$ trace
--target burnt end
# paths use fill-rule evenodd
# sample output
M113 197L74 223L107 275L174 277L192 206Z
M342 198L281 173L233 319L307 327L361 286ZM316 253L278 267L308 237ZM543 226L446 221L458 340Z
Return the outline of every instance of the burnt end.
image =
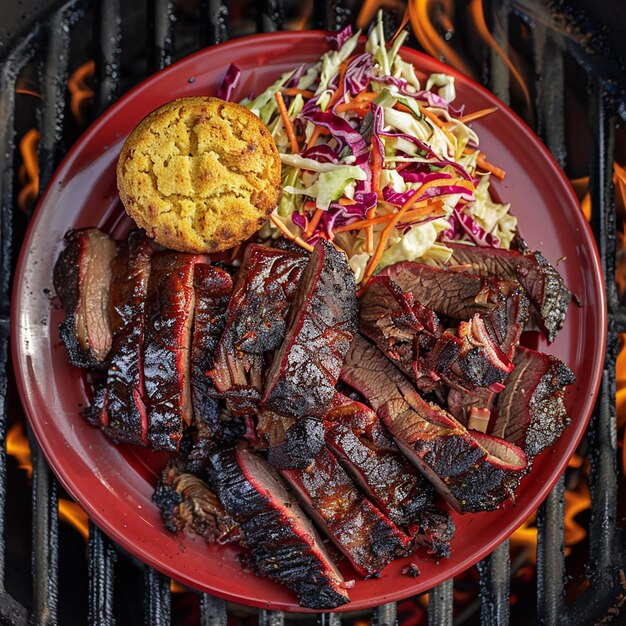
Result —
M319 610L336 608L349 601L344 586L343 578L331 561L321 540L309 521L283 485L278 474L259 456L250 451L243 443L235 449L216 451L211 457L210 479L223 506L239 525L245 545L250 549L250 561L256 573L285 585L297 594L301 606Z
M517 285L512 282L498 279L492 276L482 276L462 271L432 267L412 262L401 262L383 269L379 275L391 278L403 291L412 293L415 300L428 309L455 319L466 320L478 313L487 314L507 296Z
M286 337L276 354L268 375L262 402L269 409L300 418L323 416L335 393L335 387L344 358L358 325L358 306L354 276L347 263L345 256L339 252L327 241L321 240L316 246L308 261L292 305Z
M120 243L117 255L111 264L113 278L110 291L110 314L114 336L109 358L110 365L107 375L107 423L105 432L113 441L147 445L148 422L143 397L145 393L143 375L143 357L146 301L152 256L154 249L152 243L139 231L132 231L125 242Z
M199 477L184 471L184 463L179 459L170 459L163 471L152 498L153 502L157 505L161 512L165 526L171 532L187 530L199 535L209 542L225 543L240 540L239 528L226 512L215 495Z
M153 254L146 304L146 328L144 344L144 383L146 394L144 398L147 410L149 444L153 449L174 451L178 448L182 435L184 423L190 424L192 413L189 368L191 333L194 305L193 277L195 264L204 261L203 257L170 252Z
M519 344L521 335L527 324L529 317L529 300L522 288L516 288L507 295L505 300L497 305L487 314L483 316L484 322L495 339L500 349L509 359L513 359L516 349Z
M82 417L93 426L101 427L106 426L108 422L107 409L107 390L105 386L100 385L95 388L93 397L90 405L83 409L81 412Z
M471 512L494 509L508 497L518 483L526 466L526 459L522 450L503 441L476 433L470 434L465 427L437 405L426 402L379 350L360 337L356 337L352 345L341 375L343 380L362 393L378 414L401 450L455 509L461 512Z
M459 422L466 426L471 427L469 424L471 415L477 411L486 411L489 415L494 412L497 395L493 392L483 388L478 388L470 391L450 388L447 398L447 409Z
M315 460L304 470L283 470L282 474L289 483L306 511L336 546L350 561L358 573L364 576L371 576L378 573L395 558L406 555L412 550L410 538L400 531L387 517L360 494L356 486L331 452L326 449L322 449Z
M215 353L215 365L213 377L216 388L225 399L232 414L240 416L255 413L261 396L265 371L264 352L278 348L285 337L288 312L306 261L302 254L253 244L248 246L233 291L226 315L226 323Z
M549 341L553 341L564 322L571 297L570 293L556 269L547 261L540 252L528 252L522 253L512 250L488 248L450 243L449 246L453 251L450 263L472 267L471 271L484 276L492 274L506 280L519 282L527 294L532 304L532 317L536 324L544 333Z
M564 403L565 387L574 383L575 377L572 371L556 357L520 347L514 359L515 367L497 403L498 415L491 434L495 435L522 447L530 461L542 451L554 444L570 420Z
M279 469L303 469L310 465L319 453L324 445L324 426L322 420L315 418L305 418L298 421L286 431L283 441L274 443L268 448L268 463Z
M66 313L66 318L59 326L59 336L67 351L70 363L81 368L104 368L107 364L107 356L111 346L113 337L109 315L109 288L111 284L111 273L110 264L116 253L116 242L110 237L96 228L87 228L79 230L71 230L66 233L64 241L65 245L53 269L53 281L55 289Z
M437 511L434 506L434 491L431 485L407 460L390 437L375 413L364 405L339 395L335 406L325 417L327 444L349 475L375 505L419 544L426 546L431 553L441 556L449 556L449 544L454 532L454 525L447 513Z

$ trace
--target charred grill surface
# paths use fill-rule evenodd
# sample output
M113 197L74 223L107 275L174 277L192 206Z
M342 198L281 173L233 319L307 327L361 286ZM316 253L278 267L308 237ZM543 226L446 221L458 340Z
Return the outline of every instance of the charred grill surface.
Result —
M160 510L166 527L171 532L187 530L199 535L209 542L225 543L239 541L241 538L238 526L226 512L217 497L203 480L193 474L184 471L184 462L179 459L171 459L164 468L152 498Z
M438 556L449 556L449 543L454 533L454 525L448 514L438 511L434 505L434 492L432 486L407 460L390 437L375 413L363 404L338 394L333 408L326 415L326 441L333 453L363 492L396 524L422 545Z
M506 384L504 391L499 395L497 404L498 414L492 434L522 447L530 461L543 450L553 444L570 421L564 402L565 387L574 383L575 377L571 370L556 357L520 347L514 360L515 367Z
M401 262L381 270L381 275L390 277L404 292L411 292L415 300L439 314L465 321L476 313L487 314L517 287L514 283L491 276L480 276L462 271L452 271L448 269L436 268L412 262Z
M106 433L112 440L147 445L148 423L144 401L143 354L146 300L153 247L149 240L139 231L132 231L125 242L120 244L118 253L111 265L113 277L110 292L110 316L114 336L113 345L110 352L106 386Z
M533 305L533 318L550 342L553 341L564 322L571 295L559 273L538 251L523 254L513 250L480 247L449 243L449 247L454 251L449 263L471 266L471 271L481 275L493 274L507 280L518 281L527 293Z
M278 475L260 456L252 452L241 443L236 449L216 451L211 457L211 482L223 506L239 525L245 543L250 550L253 566L258 575L267 577L286 586L296 593L302 607L324 610L335 608L349 601L343 578L330 559L321 539L297 504L287 492Z
M66 313L66 318L59 326L60 338L66 349L70 363L81 368L101 368L106 366L106 359L112 344L113 337L109 315L109 289L112 277L110 265L116 253L116 242L110 237L96 228L67 231L65 237L65 246L55 265L53 275L54 287Z
M344 256L327 241L321 240L316 246L308 261L292 305L286 337L276 354L269 373L262 401L265 406L280 413L299 417L322 417L335 393L335 387L345 355L358 325L358 306L354 276Z
M190 351L194 305L194 265L204 261L204 257L170 252L161 252L153 255L146 307L146 329L144 345L144 381L146 393L145 402L147 408L149 445L154 449L173 451L177 449L182 435L183 423L190 424L192 415L190 376L189 377Z
M300 470L292 469L282 471L304 508L343 554L348 558L358 573L363 576L370 576L379 572L395 558L405 555L411 551L411 539L403 533L380 511L361 495L353 482L331 452L324 447L313 462L305 469Z
M493 510L511 494L526 467L525 454L516 446L476 433L472 435L449 414L436 405L427 403L378 349L361 337L356 337L351 346L341 375L343 380L362 394L378 414L400 448L454 508L462 512Z
M243 415L255 413L263 388L265 362L264 353L279 348L285 336L288 312L307 258L301 254L286 250L280 250L252 244L247 248L228 308L226 325L215 354L214 382L217 389L226 399L229 409L233 415Z

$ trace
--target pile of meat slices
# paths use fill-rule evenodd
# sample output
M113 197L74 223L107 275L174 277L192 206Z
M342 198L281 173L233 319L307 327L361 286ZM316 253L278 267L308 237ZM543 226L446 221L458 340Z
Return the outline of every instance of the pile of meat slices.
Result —
M454 529L447 505L460 512L492 511L511 495L536 455L555 442L568 420L563 400L565 386L574 382L573 373L557 358L519 346L520 336L526 328L539 328L551 341L562 326L570 296L559 274L540 254L452 244L453 258L444 268L405 262L386 268L357 295L353 276L343 255L323 239L309 255L296 248L248 245L239 269L211 265L206 257L158 249L138 230L120 242L93 228L69 232L54 272L55 287L67 314L59 332L72 364L90 371L94 394L84 416L113 440L174 452L153 496L170 531L189 530L217 542L238 542L253 571L292 588L305 608L329 609L348 602L349 585L332 561L342 554L362 577L376 576L390 562L422 546L435 557L447 556Z

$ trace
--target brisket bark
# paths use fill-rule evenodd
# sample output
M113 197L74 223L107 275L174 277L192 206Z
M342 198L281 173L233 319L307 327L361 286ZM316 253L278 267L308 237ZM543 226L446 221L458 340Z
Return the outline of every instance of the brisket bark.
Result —
M575 377L572 371L556 357L520 347L514 359L515 368L507 381L504 391L499 395L497 404L498 414L491 434L504 439L521 447L525 452L530 462L540 452L554 443L570 420L564 402L564 387L574 383Z
M214 382L217 389L225 398L232 415L253 414L256 410L263 387L265 364L264 353L279 348L285 336L288 312L307 258L301 254L285 250L280 250L253 244L247 247L228 308L226 325L215 354Z
M358 573L365 577L377 574L395 558L406 555L412 551L411 540L368 500L361 495L353 482L329 449L323 448L313 462L305 469L282 470L282 474L289 483L305 510L337 547L350 561Z
M192 416L190 374L190 350L194 305L194 265L205 261L204 257L171 252L161 252L153 254L146 306L146 328L144 344L144 383L146 392L145 401L148 419L148 442L153 449L173 451L177 449L181 439L184 423L190 424Z
M110 265L116 253L116 242L110 237L96 228L67 231L64 241L65 245L54 267L53 276L54 287L66 313L66 317L59 327L60 338L67 350L70 363L81 368L101 368L106 366L106 358L112 344L113 337L109 315L109 291L112 275Z
M341 375L343 380L362 394L377 412L402 451L425 475L446 500L458 511L469 512L495 509L511 494L526 467L526 459L522 450L512 444L478 433L470 433L449 414L436 405L427 403L378 349L361 337L356 337L351 346Z
M513 250L490 248L449 243L453 253L449 263L472 267L471 271L481 275L493 274L507 280L518 281L526 291L533 305L533 318L550 342L553 341L564 322L571 295L558 271L537 251L523 254Z
M338 394L334 406L325 416L327 444L351 477L361 489L390 520L400 527L419 543L438 556L448 557L449 553L449 543L454 533L454 525L448 514L435 509L433 487L407 460L390 437L374 411L361 403Z
M316 246L308 261L292 305L287 332L281 347L277 352L268 375L262 402L266 407L283 414L299 417L322 417L335 394L335 387L345 355L358 325L358 306L354 276L343 254L339 252L327 241L321 240Z
M225 271L207 264L197 264L194 269L194 285L195 301L192 343L191 348L191 394L194 417L198 427L198 437L195 455L197 461L201 460L201 449L207 452L221 437L222 423L220 419L216 391L211 377L214 366L214 353L226 323L226 312L232 287L232 279Z
M169 460L163 471L152 498L161 512L166 528L171 532L187 530L199 535L209 542L227 543L239 541L241 537L238 526L225 510L216 495L211 491L206 483L196 475L186 472L184 468L184 461L178 458Z
M145 310L152 255L154 250L152 243L141 231L131 231L126 241L120 243L118 253L111 265L113 277L110 290L110 317L114 336L113 345L110 352L106 386L106 419L102 425L105 432L113 441L148 445L148 418L143 398L145 394L143 370L143 352L145 321Z
M495 306L504 301L507 295L516 289L516 283L499 279L493 276L480 276L462 271L438 268L407 261L398 263L383 269L380 275L389 277L405 292L411 292L415 300L439 314L462 320L467 320L476 313L485 314L490 312Z
M286 490L275 470L258 455L249 450L245 444L240 444L236 449L216 451L211 457L211 482L223 506L239 525L246 544L250 550L255 572L285 585L297 594L301 606L314 609L325 610L335 608L348 602L344 579L330 559L321 539L292 497Z

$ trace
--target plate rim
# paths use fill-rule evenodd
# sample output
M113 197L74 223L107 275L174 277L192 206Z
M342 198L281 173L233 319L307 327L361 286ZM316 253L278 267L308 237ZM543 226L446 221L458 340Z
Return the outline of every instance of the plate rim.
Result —
M593 366L590 370L595 379L593 383L593 392L587 399L588 408L575 436L570 437L565 453L549 478L532 495L523 513L504 526L478 551L428 579L428 586L424 588L424 582L417 582L412 586L403 586L400 591L373 596L373 601L352 601L333 610L340 612L364 609L400 600L433 587L463 571L489 554L509 537L544 500L559 479L587 429L599 391L606 347L607 300L600 256L591 227L580 212L576 220L587 245L594 255L589 261L593 274L593 284L597 299L602 305L597 313L599 333L593 339L600 339L601 349L596 351ZM291 40L295 37L320 40L320 55L329 32L320 30L284 31L251 35L201 49L150 75L128 91L91 123L75 142L59 164L39 200L29 222L19 253L13 280L10 315L11 327L15 328L19 303L18 296L26 266L27 250L37 223L60 176L70 168L79 153L98 130L105 126L126 104L164 76L184 71L184 67L216 49L229 49L246 48L261 40ZM54 446L48 446L43 426L30 415L36 412L27 391L18 338L22 333L18 329L11 333L11 355L19 397L26 416L47 461L57 478L69 494L85 508L94 524L117 544L151 567L194 588L198 588L198 583L187 576L184 570L175 572L172 565L144 551L119 531L88 497L83 499L81 489L68 474ZM403 46L402 50L412 56L425 59L441 71L452 75L467 83L484 97L498 104L516 124L518 128L555 168L571 203L578 205L578 200L565 174L549 150L529 126L513 111L486 88L448 65L417 50ZM203 585L202 591L231 601L267 609L307 613L321 612L278 601L259 601L253 598L245 598L245 585L238 594Z

